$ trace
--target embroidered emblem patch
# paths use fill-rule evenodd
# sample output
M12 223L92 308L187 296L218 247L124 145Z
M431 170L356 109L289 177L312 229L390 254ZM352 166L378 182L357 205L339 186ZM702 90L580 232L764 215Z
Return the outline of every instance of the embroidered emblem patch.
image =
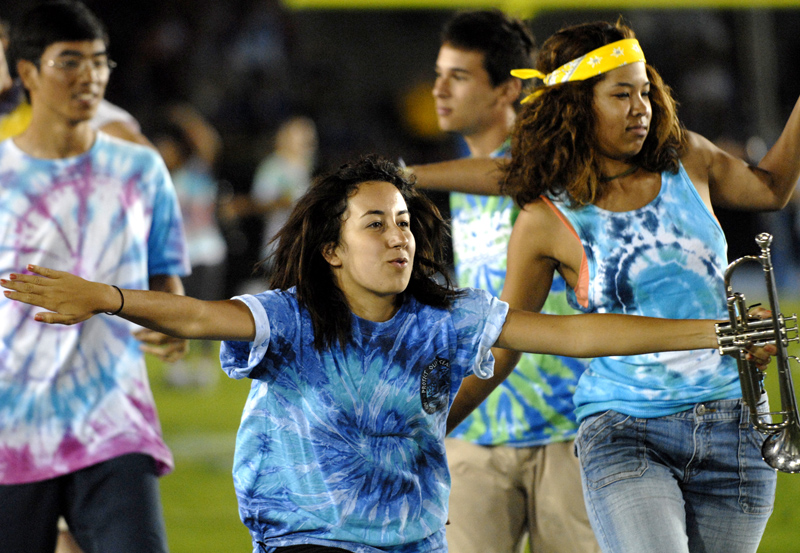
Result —
M434 361L427 366L422 372L420 389L422 405L425 412L431 414L446 408L449 403L450 377L450 365L449 360L437 357Z

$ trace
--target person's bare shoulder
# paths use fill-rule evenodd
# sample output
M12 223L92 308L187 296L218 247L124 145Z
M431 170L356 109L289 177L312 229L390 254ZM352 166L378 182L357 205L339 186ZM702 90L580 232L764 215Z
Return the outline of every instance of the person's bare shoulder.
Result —
M540 198L525 206L517 218L511 240L514 244L514 251L522 253L531 260L537 259L546 261L573 285L580 270L583 254L583 247L577 234L569 222L561 216L557 208L550 201ZM509 252L511 255L511 242Z

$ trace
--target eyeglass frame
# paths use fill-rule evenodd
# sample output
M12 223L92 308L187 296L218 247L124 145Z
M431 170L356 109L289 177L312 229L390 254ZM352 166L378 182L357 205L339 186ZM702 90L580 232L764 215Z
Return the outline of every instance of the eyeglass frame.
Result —
M57 60L53 59L47 60L42 64L72 75L80 74L82 70L86 67L87 61L90 70L99 72L106 71L110 72L118 66L116 62L107 57L104 59L98 56L69 56L65 59ZM67 67L72 63L76 63L75 67Z

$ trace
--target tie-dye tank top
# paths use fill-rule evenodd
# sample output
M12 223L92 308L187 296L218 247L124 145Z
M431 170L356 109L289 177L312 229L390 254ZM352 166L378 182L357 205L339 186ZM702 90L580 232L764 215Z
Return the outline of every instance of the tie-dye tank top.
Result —
M571 303L584 312L632 314L674 319L727 319L723 280L727 259L727 244L719 223L704 203L681 164L677 174L662 172L662 185L657 197L645 207L625 212L610 212L592 205L572 209L559 200L546 200L580 239L584 252L577 289L569 291ZM595 358L579 381L575 397L578 421L593 413L611 410L638 417L657 417L679 412L698 402L742 396L734 358L721 356L714 349Z

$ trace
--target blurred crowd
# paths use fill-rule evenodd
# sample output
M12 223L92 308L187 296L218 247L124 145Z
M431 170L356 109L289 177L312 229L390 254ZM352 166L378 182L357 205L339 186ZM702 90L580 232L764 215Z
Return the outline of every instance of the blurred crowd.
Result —
M439 132L430 93L439 29L453 10L290 10L278 0L243 0L219 3L209 0L139 0L129 3L92 0L86 2L106 23L111 35L111 53L117 65L105 96L134 115L148 139L174 132L176 106L195 115L212 136L214 153L193 152L213 179L218 201L228 206L215 212L227 267L220 290L229 296L251 281L253 267L259 260L271 225L269 209L243 208L255 187L259 165L273 152L280 127L298 116L314 127L314 151L309 153L308 175L334 167L356 155L371 151L416 164L461 156L466 151L459 138ZM793 71L780 71L800 48L800 10L755 12L698 10L577 11L543 12L530 21L535 36L540 39L567 23L624 16L636 30L648 56L674 90L685 125L753 161L758 160L791 107L799 78ZM767 227L779 237L781 268L797 266L798 225L793 208L771 217L720 212L721 223L729 234L730 256L738 257L754 250L753 235ZM0 17L11 22L27 2L11 0L0 7ZM446 197L434 194L434 200L446 211Z

